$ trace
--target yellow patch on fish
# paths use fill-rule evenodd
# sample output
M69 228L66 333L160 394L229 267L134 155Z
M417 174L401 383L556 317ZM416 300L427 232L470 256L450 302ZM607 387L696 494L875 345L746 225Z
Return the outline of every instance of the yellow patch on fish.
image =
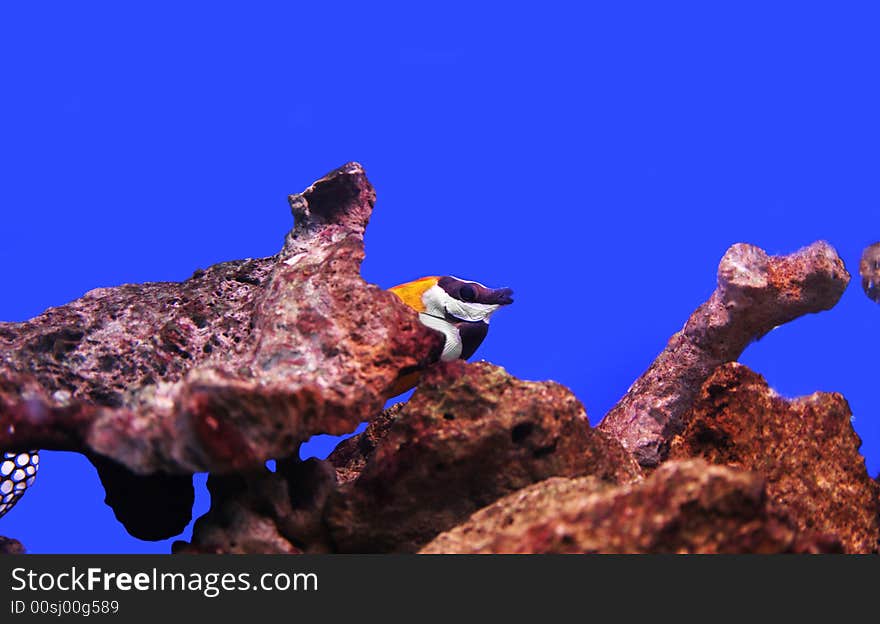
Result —
M439 282L439 277L435 276L425 277L393 287L387 290L393 293L411 308L419 312L426 312L426 307L422 297L425 292Z

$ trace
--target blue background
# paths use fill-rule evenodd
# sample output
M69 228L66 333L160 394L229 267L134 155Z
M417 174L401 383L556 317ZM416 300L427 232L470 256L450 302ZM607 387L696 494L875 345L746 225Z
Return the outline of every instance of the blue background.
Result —
M225 260L274 254L292 223L285 197L349 160L362 162L379 196L367 236L363 276L385 288L427 274L452 274L515 290L516 304L496 315L490 335L477 354L526 379L559 381L573 389L596 424L714 288L717 262L730 244L742 241L785 254L823 237L834 245L855 277L836 309L794 321L749 347L742 359L786 397L821 391L842 392L850 402L871 476L880 470L880 399L876 390L879 311L858 285L858 260L863 247L880 239L878 169L880 162L877 13L855 5L704 3L610 3L604 8L544 2L525 8L506 4L373 7L366 3L271 8L132 3L4 3L0 13L0 204L2 208L0 320L24 320L102 285L187 278L195 269ZM33 490L0 523L0 534L18 537L31 552L168 552L170 542L137 542L114 519L92 466L77 455L46 452ZM304 452L324 456L334 444L323 437ZM209 505L200 475L196 515Z

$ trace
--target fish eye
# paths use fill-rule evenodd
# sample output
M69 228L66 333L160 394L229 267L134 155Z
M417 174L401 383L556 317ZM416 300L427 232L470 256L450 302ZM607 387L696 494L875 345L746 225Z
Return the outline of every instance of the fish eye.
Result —
M459 296L463 301L468 302L472 302L476 300L477 296L477 292L475 288L470 285L466 284L460 287Z
M880 270L880 260L875 259L873 263L873 268L876 270Z

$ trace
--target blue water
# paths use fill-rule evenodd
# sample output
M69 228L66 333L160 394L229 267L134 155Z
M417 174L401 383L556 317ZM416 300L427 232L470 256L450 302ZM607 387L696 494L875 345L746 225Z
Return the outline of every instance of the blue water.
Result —
M56 5L50 12L21 2L3 7L0 19L0 204L2 208L0 320L23 320L78 297L91 288L130 282L185 279L197 268L230 259L273 255L291 224L286 197L347 160L361 161L378 192L378 203L366 235L365 279L386 287L428 274L452 274L515 290L517 303L495 315L489 336L478 354L522 378L564 382L583 401L594 424L613 405L714 287L716 264L729 245L743 240L785 254L822 237L832 243L854 273L863 247L880 239L880 136L875 5L738 4L543 3L524 8L498 3L379 8L370 4L204 11L181 4ZM880 471L880 419L875 370L880 309L863 295L855 280L833 311L797 320L752 345L741 358L786 397L820 390L841 392L849 401L871 475ZM168 552L169 542L137 542L114 521L93 468L82 457L45 452L37 484L0 523L0 533L20 538L31 552ZM324 456L333 445L326 438L306 451ZM202 485L196 503L197 515L209 505Z

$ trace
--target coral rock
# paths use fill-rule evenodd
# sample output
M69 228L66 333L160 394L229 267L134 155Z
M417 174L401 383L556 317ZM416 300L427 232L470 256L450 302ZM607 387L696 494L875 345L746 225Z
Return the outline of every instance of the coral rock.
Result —
M768 492L773 501L787 512L803 530L813 530L837 536L849 553L876 552L878 536L878 484L870 478L859 450L861 442L851 423L851 412L845 399L837 393L818 393L788 401L775 393L761 376L742 365L733 363L720 367L704 384L688 418L689 423L684 432L673 441L670 456L675 458L698 456L714 463L736 466L758 472L766 478Z
M443 337L420 324L416 315L393 295L363 281L360 275L364 231L376 196L361 167L352 163L326 176L301 194L288 198L296 221L280 253L273 257L222 263L199 271L183 283L157 283L96 289L70 304L51 309L26 323L0 323L0 449L41 448L77 451L106 456L141 474L154 473L228 472L259 467L269 458L291 456L299 442L317 433L342 434L380 411L397 376L436 360Z
M344 484L354 480L361 473L367 462L375 453L390 428L400 417L406 406L406 402L399 402L386 409L377 417L373 419L363 433L348 438L340 442L333 451L330 459L335 467L338 484Z
M799 532L793 522L770 508L762 479L758 474L707 464L700 460L667 462L642 482L615 487L591 477L548 479L512 494L475 513L464 523L438 536L420 552L428 554L449 553L734 553L839 552L840 546L833 539Z
M552 476L595 475L599 480L618 483L640 478L638 467L616 441L589 427L584 408L566 388L551 382L538 383L516 380L500 368L484 362L472 364L454 360L428 370L411 401L372 423L363 434L347 440L328 458L335 464L341 484L328 503L327 522L333 543L339 552L413 552L437 534L465 519L470 513L517 489Z
M746 244L734 244L725 254L718 267L717 288L710 298L693 313L682 330L671 337L666 348L599 424L599 428L617 437L644 467L654 467L666 457L671 438L686 427L686 414L702 384L717 366L737 359L748 344L780 325L806 314L830 309L836 304L849 282L850 277L835 250L822 240L787 256L768 256L762 249Z
M303 462L291 460L278 462L274 473L266 469L235 475L211 475L208 480L208 487L212 497L211 510L195 522L191 543L179 541L173 544L173 552L180 553L290 554L326 552L330 549L323 521L324 508L330 494L335 488L335 472L329 463L315 459Z
M861 285L868 298L875 302L880 302L880 241L865 248L860 259L859 272L862 279Z
M8 537L0 536L0 554L24 554L25 550L22 544L17 540Z

